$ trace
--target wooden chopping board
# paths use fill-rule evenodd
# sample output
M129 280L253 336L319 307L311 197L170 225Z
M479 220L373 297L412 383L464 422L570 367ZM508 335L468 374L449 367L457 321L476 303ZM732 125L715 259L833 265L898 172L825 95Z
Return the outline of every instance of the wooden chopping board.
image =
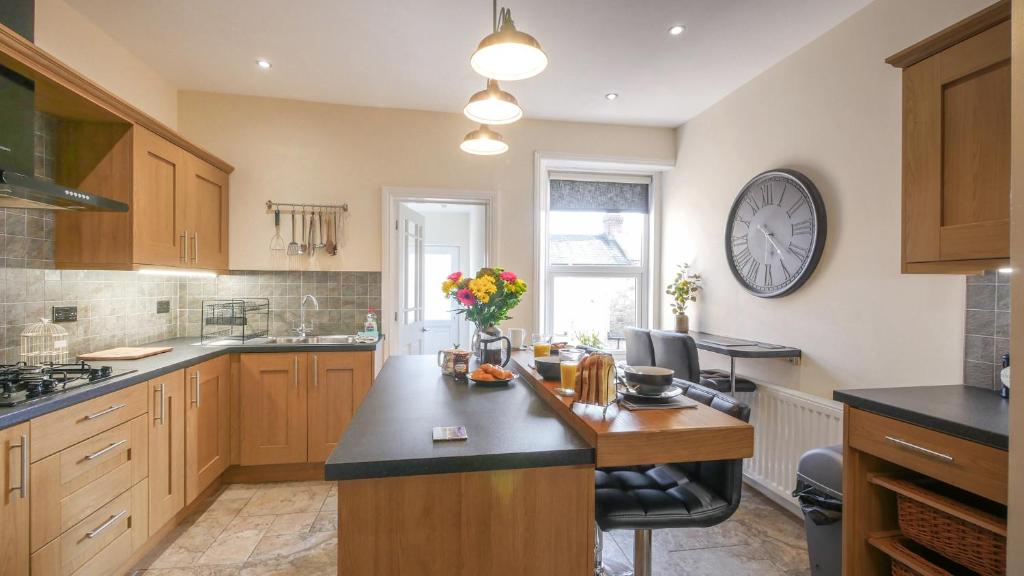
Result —
M120 347L78 355L79 360L97 361L104 360L130 360L143 358L171 351L174 347Z

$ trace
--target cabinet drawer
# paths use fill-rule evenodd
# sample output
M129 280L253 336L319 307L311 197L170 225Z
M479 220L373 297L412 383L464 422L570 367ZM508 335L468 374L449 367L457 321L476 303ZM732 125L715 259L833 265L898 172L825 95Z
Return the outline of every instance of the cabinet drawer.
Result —
M33 497L31 509L31 549L36 550L45 545L147 476L148 464L147 422L145 416L141 416L32 464L31 477Z
M146 412L147 408L147 399L146 386L143 384L134 386L31 420L32 447L31 452L31 460L35 462L88 438L132 419Z
M891 462L1001 503L1007 503L1008 452L890 418L851 408L849 412L847 427L848 435L847 442L854 448Z
M146 508L148 488L145 480L100 508L31 556L31 571L34 576L71 576L88 563L102 551L128 532L132 543L131 550L135 549L144 543L147 531Z

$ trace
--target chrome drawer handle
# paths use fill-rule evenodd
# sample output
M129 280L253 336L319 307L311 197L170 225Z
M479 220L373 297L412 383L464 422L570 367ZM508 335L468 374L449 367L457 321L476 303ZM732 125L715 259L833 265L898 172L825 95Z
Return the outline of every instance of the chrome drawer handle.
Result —
M27 435L21 435L21 444L17 445L10 445L10 451L16 448L20 449L21 463L20 486L10 487L9 491L13 492L17 491L22 499L26 499L28 495L29 477L29 441Z
M94 414L88 415L85 418L85 420L92 420L113 412L118 410L126 406L126 404L117 404L119 405L114 405L106 409Z
M85 457L85 460L93 460L120 446L124 444L129 440L124 439L117 442L113 443L106 447L94 453L90 454Z
M885 436L886 440L901 447L917 451L926 455L948 462L952 462L955 460L952 456L925 448L903 440L889 436Z
M95 538L114 524L128 513L128 510L124 510L111 517L100 526L86 533L86 537L91 539Z

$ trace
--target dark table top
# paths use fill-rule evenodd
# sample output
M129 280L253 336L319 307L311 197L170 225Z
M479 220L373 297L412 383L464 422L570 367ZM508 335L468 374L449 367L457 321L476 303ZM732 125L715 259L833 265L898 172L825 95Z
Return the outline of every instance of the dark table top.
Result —
M487 387L459 382L441 375L434 356L393 356L386 363L325 466L327 480L338 480L584 464L594 463L594 450L534 392L529 384L518 378L506 387ZM468 440L435 442L431 438L433 426L466 426Z
M841 390L834 391L833 398L850 406L1004 450L1008 450L1008 417L1009 401L1004 399L995 391L965 386L922 386L914 387Z
M134 370L134 372L93 385L81 387L69 392L49 396L42 400L14 407L0 408L0 429L24 422L36 417L92 399L225 354L243 352L339 351L373 351L380 343L360 344L313 345L305 344L267 344L257 341L248 343L217 346L199 346L199 338L177 338L165 341L150 343L145 346L171 346L174 350L138 360L116 361L90 361L92 365L108 365L117 370Z
M724 336L701 332L692 331L687 333L693 338L698 349L704 350L732 357L743 358L801 358L801 350L792 347Z

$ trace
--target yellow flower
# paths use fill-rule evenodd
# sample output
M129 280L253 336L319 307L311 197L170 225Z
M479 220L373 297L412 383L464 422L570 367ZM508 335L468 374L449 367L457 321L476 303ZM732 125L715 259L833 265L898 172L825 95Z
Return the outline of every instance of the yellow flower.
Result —
M483 303L487 303L491 294L495 293L497 290L493 277L489 276L485 276L469 280L468 287L479 301Z
M517 279L512 285L512 291L516 294L524 294L527 288L527 284L521 279Z
M442 292L446 294L450 293L450 292L456 283L451 280L445 280L442 285Z

